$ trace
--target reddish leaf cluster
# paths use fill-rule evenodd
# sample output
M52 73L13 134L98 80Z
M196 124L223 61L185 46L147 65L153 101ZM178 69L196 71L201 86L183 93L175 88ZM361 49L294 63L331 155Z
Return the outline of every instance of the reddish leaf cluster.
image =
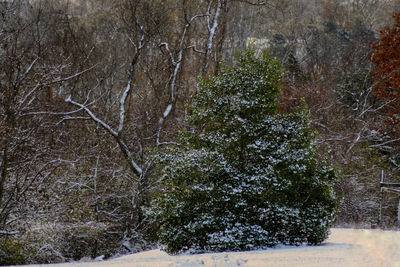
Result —
M375 50L371 60L376 64L373 71L375 82L374 88L373 89L376 96L389 102L387 106L388 118L385 122L392 134L400 135L400 55L400 12L393 15L395 22L392 28L388 27L380 31L380 40L372 45Z

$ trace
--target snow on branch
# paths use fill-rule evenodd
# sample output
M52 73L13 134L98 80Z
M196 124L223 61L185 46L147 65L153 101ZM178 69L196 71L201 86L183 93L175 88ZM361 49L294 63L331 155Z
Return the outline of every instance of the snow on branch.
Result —
M177 77L180 70L181 65L183 56L184 48L184 43L188 29L190 26L192 21L199 16L194 16L185 26L181 36L180 44L179 48L178 57L176 60L169 49L168 44L164 43L160 44L160 47L165 46L170 55L172 65L175 67L172 76L170 87L170 102L167 106L162 116L159 121L157 129L156 138L156 145L160 147L160 136L163 125L166 119L170 113L173 107L173 103L175 102L175 93Z
M22 74L19 80L19 82L22 82L28 75L31 71L33 67L39 59L39 57L36 57L32 62L23 75Z
M163 42L158 47L165 47L170 56L171 62L174 68L171 78L170 89L170 99L169 103L165 109L162 116L159 120L156 136L156 145L159 146L166 143L161 143L160 140L161 131L165 121L171 112L175 101L175 95L177 79L179 72L180 72L183 55L185 49L192 48L195 52L204 53L204 60L203 73L208 69L208 63L213 41L216 34L216 31L219 25L219 21L218 20L221 13L222 7L222 0L218 0L217 6L212 23L212 27L210 22L212 2L211 0L208 6L207 11L205 14L196 15L187 20L180 38L179 46L179 50L176 59L173 54L169 48L168 43ZM208 39L206 51L198 51L194 46L190 46L185 48L184 45L187 35L187 33L191 25L191 23L197 19L203 17L207 17L207 23L210 35Z
M272 4L269 4L267 0L258 0L254 1L246 0L239 0L239 2L242 2L250 5L257 6L261 6L268 5L272 6Z
M170 49L169 48L168 43L164 42L159 45L160 48L165 46L165 48L169 54L171 61L173 66L176 66L177 63L176 63L173 55Z
M55 115L55 116L59 115L63 115L68 117L68 115L77 113L83 110L80 108L75 110L67 112L58 112L46 111L28 112L21 115L22 116L26 116L43 115Z
M76 102L71 99L71 95L69 95L65 102L70 103L81 108L82 109L91 117L91 119L100 125L105 129L112 135L116 137L117 135L118 137L118 133L114 130L107 124L103 121L95 116L89 108L84 105L80 104L81 103Z
M137 63L142 49L143 49L144 45L145 38L145 34L143 26L140 26L141 32L141 38L137 46L135 44L136 50L136 52L131 62L129 69L129 80L127 85L121 98L120 105L120 112L119 121L118 134L120 134L124 128L125 116L126 111L125 108L126 99L127 99L131 91L131 87L133 82L134 77L135 67Z
M125 116L125 103L128 96L130 92L131 88L131 81L129 81L127 86L125 90L121 99L120 106L120 120L118 130L118 134L122 132L124 126Z
M0 235L16 235L20 233L21 232L15 231L8 231L0 230Z
M164 119L166 117L167 117L172 109L172 104L169 104L163 114Z
M44 84L47 85L45 86L50 85L56 83L67 81L77 77L91 70L97 66L95 65L92 66L82 71L74 74L70 76L63 78L58 78L50 82Z
M55 124L57 126L64 122L64 121L73 120L88 120L92 119L90 117L78 116L67 116L63 118Z
M70 95L65 101L79 107L85 111L90 117L93 121L97 123L101 126L110 134L114 137L122 151L125 157L128 162L131 169L137 176L141 176L143 173L142 169L137 164L133 159L133 156L125 142L122 139L118 132L116 131L109 125L100 119L96 116L94 114L88 107L72 100Z
M203 70L202 71L203 75L205 74L208 68L209 64L209 58L211 53L214 37L215 39L216 32L219 25L219 17L221 13L222 5L222 0L218 0L217 7L214 17L213 22L211 27L210 17L210 13L211 5L212 1L210 1L210 4L207 11L209 16L207 18L207 24L209 32L209 36L207 46L205 53Z
M19 108L21 109L26 103L29 99L28 106L32 101L32 95L43 86L48 86L53 84L58 83L64 82L75 78L89 71L95 67L96 65L91 66L91 67L79 72L64 78L58 78L54 80L47 82L40 81L23 97L21 99L19 103ZM40 58L36 58L30 65L25 72L21 77L18 82L22 82L31 71L33 67L39 59ZM60 66L55 69L63 68L64 67Z
M134 160L129 148L122 138L121 134L123 130L125 121L125 116L126 110L125 108L126 102L131 91L132 84L134 83L134 79L135 67L137 63L142 49L143 49L145 42L145 34L144 27L140 25L141 37L137 45L134 44L136 51L133 57L129 67L128 77L128 83L121 97L120 104L119 123L117 131L108 124L99 118L84 104L73 101L70 95L65 101L74 105L85 111L85 113L89 116L91 120L98 124L102 127L112 136L113 136L120 148L132 171L140 178L143 174L143 170L139 166ZM75 77L83 73L84 72L62 79L65 80ZM81 119L88 119L85 117L75 117ZM64 119L72 119L72 117L68 117Z
M39 83L37 83L36 86L29 91L25 96L25 97L22 98L19 104L20 109L26 102L30 97L32 95L39 89L41 84Z

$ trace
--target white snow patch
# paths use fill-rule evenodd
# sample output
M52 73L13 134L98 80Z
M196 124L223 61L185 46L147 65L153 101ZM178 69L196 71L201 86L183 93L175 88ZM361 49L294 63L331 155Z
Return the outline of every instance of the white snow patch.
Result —
M194 266L216 266L220 267L243 266L252 266L256 267L263 266L336 266L340 267L349 266L361 266L365 267L374 266L400 266L400 232L392 231L345 229L335 228L326 242L319 246L306 246L292 247L284 246L272 249L243 252L206 253L204 254L190 255L184 254L176 256L170 256L165 252L158 249L129 255L103 262L79 262L58 264L40 265L31 265L31 267L37 266L54 267L104 267L108 266L113 267L142 267L177 266L181 267Z

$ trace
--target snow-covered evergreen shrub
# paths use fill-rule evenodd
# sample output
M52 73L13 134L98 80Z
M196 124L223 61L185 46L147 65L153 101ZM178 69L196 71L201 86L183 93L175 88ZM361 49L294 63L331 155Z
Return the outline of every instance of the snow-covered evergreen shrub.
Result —
M226 67L219 75L203 80L199 83L200 90L195 100L190 121L199 132L183 134L181 144L158 156L164 186L164 190L153 203L150 213L160 224L159 238L169 252L178 252L188 250L196 252L236 250L245 250L268 247L278 244L320 244L327 236L328 230L334 219L336 207L332 186L336 178L335 170L317 161L316 147L312 144L314 133L310 127L309 114L303 110L289 114L279 114L277 98L282 70L278 62L267 54L260 59L256 58L253 51L249 50L239 56L237 65L231 68Z

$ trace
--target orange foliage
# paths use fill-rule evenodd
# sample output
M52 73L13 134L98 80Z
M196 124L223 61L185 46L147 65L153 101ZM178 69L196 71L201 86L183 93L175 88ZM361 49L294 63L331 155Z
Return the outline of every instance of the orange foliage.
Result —
M392 28L388 27L380 31L380 40L372 45L375 50L371 60L376 64L373 71L375 82L374 88L373 89L376 96L384 100L390 101L387 107L388 114L388 118L385 122L389 127L392 134L400 135L400 54L400 12L393 15L395 22Z

